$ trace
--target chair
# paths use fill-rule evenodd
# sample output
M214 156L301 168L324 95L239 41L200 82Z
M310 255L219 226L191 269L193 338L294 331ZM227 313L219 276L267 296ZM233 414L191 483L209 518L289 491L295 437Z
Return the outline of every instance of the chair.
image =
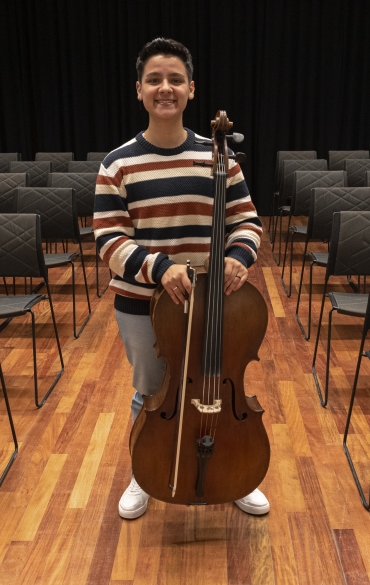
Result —
M364 184L366 186L370 186L370 171L366 171L365 173Z
M343 440L343 445L346 456L349 463L352 474L359 492L362 503L366 510L370 510L370 498L367 502L353 463L347 443L348 432L351 419L354 401L356 393L358 380L362 359L364 357L370 358L370 351L364 351L364 347L367 334L370 328L370 295L368 295L367 306L365 310L363 327L355 375L351 396L349 410L346 423Z
M92 161L69 161L68 166L68 173L98 173L101 165L100 161L90 160Z
M369 151L361 150L330 150L329 153L329 170L344 170L344 161L347 159L369 159Z
M0 173L4 173L8 172L9 166L10 161L17 161L21 160L21 154L19 153L0 153Z
M41 225L40 216L33 214L0 214L0 276L9 277L42 278L46 284L47 294L32 294L0 297L0 318L5 319L13 318L31 313L32 335L35 403L38 409L43 405L55 386L64 371L64 365L50 292L47 269L45 265L41 239ZM44 300L48 300L51 314L61 367L43 398L39 401L38 388L38 382L35 317L33 307Z
M368 294L360 294L337 292L327 292L328 282L331 276L364 275L370 275L370 256L369 252L370 236L370 211L341 211L333 214L332 233L326 272L324 288L312 365L312 371L321 406L326 407L328 400L328 391L330 368L331 334L333 310L346 315L364 318L368 299ZM323 398L317 372L315 368L325 301L328 297L332 305L329 311L328 333L325 372L325 386Z
M277 265L280 265L281 255L282 227L282 217L290 214L290 203L293 193L295 173L296 170L327 170L327 161L324 159L314 159L312 160L286 160L282 161L282 169L281 188L279 192L277 216L275 224L275 231L273 235L272 246L272 254ZM279 224L279 246L278 259L275 258L274 253L278 222Z
M13 439L14 445L14 450L4 469L1 474L0 479L0 486L1 486L10 468L18 453L18 443L16 434L9 402L8 398L4 379L1 364L0 365L0 377L1 385L4 396L5 403L8 417Z
M365 186L365 174L367 170L370 170L370 159L344 159L344 169L347 173L347 179L349 187L361 187Z
M349 210L358 211L370 211L370 188L360 187L337 187L333 188L314 188L312 192L306 238L300 280L296 310L296 319L306 340L310 340L311 325L313 266L327 267L328 252L316 252L312 251L307 255L311 259L309 283L308 318L307 334L299 316L299 308L301 296L304 272L308 246L312 240L318 240L324 242L330 242L331 237L333 213L336 212Z
M79 337L91 316L91 310L86 275L78 223L76 197L74 189L52 188L17 188L17 213L38 213L41 218L41 233L43 239L60 241L71 240L78 243L79 253L75 252L44 255L46 269L56 268L70 264L72 272L72 296L73 318L73 329L75 338ZM88 314L77 333L76 316L76 303L75 270L74 262L80 255L87 302Z
M52 173L49 178L49 187L69 188L73 188L76 194L77 210L77 214L80 219L93 216L94 207L95 191L97 173ZM109 284L99 293L99 257L96 245L95 246L96 287L97 295L100 298L108 288ZM94 232L92 226L85 226L79 228L81 238L94 237Z
M275 228L275 218L277 210L275 206L278 200L281 186L282 172L282 164L283 160L297 160L316 159L317 155L316 151L278 151L276 161L274 183L272 205L268 228L268 232L270 235L270 240L272 244ZM272 230L270 229L272 224Z
M288 297L290 297L292 289L293 251L294 236L297 235L305 236L307 232L307 225L291 225L291 220L293 216L300 216L309 217L310 201L313 187L326 187L347 186L346 176L344 171L295 171L295 176L293 194L290 210L288 224L281 279L283 287ZM290 262L289 269L289 289L287 289L284 279L284 274L289 241L290 229L291 231Z
M68 162L74 159L74 152L38 152L35 156L35 161L52 161L52 170L55 172L68 172Z
M48 162L22 161L19 162L9 162L9 172L14 173L28 173L29 177L30 187L47 187L48 176L52 171L52 162Z
M11 213L15 212L15 193L17 188L24 186L29 186L29 173L0 173L0 213Z
M109 153L110 152L91 152L87 153L87 161L97 161L102 162L104 159Z

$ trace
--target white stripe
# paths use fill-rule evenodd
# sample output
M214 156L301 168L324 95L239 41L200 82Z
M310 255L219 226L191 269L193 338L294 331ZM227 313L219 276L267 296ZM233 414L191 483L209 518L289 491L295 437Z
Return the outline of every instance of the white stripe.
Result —
M205 226L210 226L212 223L212 216L208 216L198 215L194 216L188 215L175 215L169 216L154 217L145 219L133 220L134 227L139 229L150 228L156 229L157 228L175 227L184 226L198 226L196 225Z
M153 198L135 202L129 204L129 210L134 209L142 207L154 207L158 205L172 205L187 203L200 203L210 205L208 206L213 207L213 198L200 195L190 194L182 194L176 197L174 196Z
M111 280L110 285L120 289L123 291L127 291L137 295L146 296L150 299L153 295L155 290L155 288L151 289L147 289L142 287L143 286L137 286L130 284L126 282L116 280L112 279L114 280Z
M149 246L155 247L162 246L176 246L184 244L209 244L210 240L210 237L206 238L199 237L197 238L182 238L159 240L136 240L138 244L146 247Z
M209 168L197 167L185 167L181 168L181 177L179 174L179 168L175 168L170 168L147 170L132 172L129 174L125 175L125 184L128 185L134 184L138 182L143 182L153 180L164 180L173 178L194 177L202 176L212 181Z

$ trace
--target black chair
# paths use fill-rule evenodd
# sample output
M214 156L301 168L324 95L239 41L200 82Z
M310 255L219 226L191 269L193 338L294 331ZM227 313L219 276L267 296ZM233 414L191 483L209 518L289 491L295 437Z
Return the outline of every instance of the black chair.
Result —
M29 173L0 173L0 213L14 213L16 209L15 198L16 189L19 187L23 187L30 186Z
M41 239L41 227L40 216L33 214L0 214L0 276L9 277L42 278L47 288L47 295L34 293L26 295L6 296L0 296L0 318L8 320L20 316L31 314L34 379L34 387L35 403L38 408L43 405L55 386L64 371L64 365L50 292L47 269L45 265ZM38 390L38 380L36 346L36 331L33 307L44 300L48 300L51 314L61 367L43 398L39 401Z
M38 213L41 218L41 233L43 238L47 240L63 241L71 240L79 245L79 252L68 252L44 255L46 268L50 269L70 264L72 272L73 329L75 338L79 337L91 316L91 310L86 275L78 223L76 197L74 189L52 188L18 188L17 193L17 213ZM76 313L75 260L80 256L88 309L88 314L77 333Z
M0 479L0 486L1 486L10 468L18 453L18 443L14 425L12 415L8 398L4 379L1 364L0 365L0 380L5 402L8 417L14 444L14 450L4 469L1 474Z
M102 162L104 159L109 153L110 152L91 152L87 153L87 161L97 161Z
M347 173L347 179L349 187L361 187L365 186L365 174L367 170L370 170L370 159L344 159L344 169Z
M370 171L366 171L365 173L364 184L366 186L370 186Z
M370 350L364 351L364 348L367 335L370 328L370 295L368 295L367 307L365 311L363 327L355 375L351 396L349 410L347 418L343 441L343 445L346 456L350 466L351 471L358 489L363 506L369 511L370 509L370 499L367 501L362 488L348 447L347 440L354 402L362 359L364 357L370 358Z
M99 171L101 165L100 161L96 161L90 160L92 161L69 161L68 166L68 173L93 173L97 174Z
M310 203L312 193L312 189L316 187L324 187L347 186L346 176L344 171L295 171L295 175L292 202L290 208L287 233L281 277L283 287L288 297L290 297L292 289L293 255L293 250L294 238L296 235L305 236L307 232L307 225L291 225L291 221L293 216L309 217ZM286 286L284 279L284 275L289 239L289 234L291 237L289 275L289 290Z
M52 163L48 162L22 161L17 162L9 162L9 172L14 173L28 173L29 175L30 187L46 187L48 180L48 176L52 171Z
M329 153L329 170L344 170L344 161L347 159L369 159L369 151L363 150L330 150Z
M275 229L275 222L277 219L277 206L282 178L282 162L285 160L297 160L316 159L317 155L316 151L300 151L294 150L292 151L278 151L276 161L274 183L272 203L271 211L268 228L268 232L270 235L270 240L272 244Z
M21 160L21 154L19 153L0 153L0 173L4 173L8 172L9 168L9 163L12 161L17 161Z
M311 326L313 266L326 267L328 259L328 252L317 251L310 251L307 256L308 246L313 240L330 243L331 236L333 213L341 211L370 211L370 188L360 187L337 187L333 188L314 188L312 192L306 238L300 280L296 310L296 319L306 340L310 339ZM311 258L309 282L308 317L307 334L299 316L299 311L305 266L306 258Z
M364 275L370 275L370 256L369 252L370 238L370 211L361 212L357 211L341 211L333 214L332 232L322 300L316 340L312 365L312 371L321 406L326 407L328 400L328 395L330 363L332 316L334 311L343 314L356 317L365 317L368 295L340 292L327 292L328 282L331 276ZM325 301L328 297L332 306L329 312L328 333L325 372L325 386L323 398L316 368L316 361Z
M52 161L52 168L53 172L68 172L68 162L74 159L74 152L38 152L35 156L35 161Z
M52 173L49 178L49 187L73 188L76 194L77 210L78 216L85 224L79 227L81 239L90 238L94 238L94 232L92 226L86 226L86 218L93 216L94 208L95 190L97 173ZM97 296L100 298L108 288L109 282L102 291L99 291L99 257L96 245L95 246L95 263L96 285Z

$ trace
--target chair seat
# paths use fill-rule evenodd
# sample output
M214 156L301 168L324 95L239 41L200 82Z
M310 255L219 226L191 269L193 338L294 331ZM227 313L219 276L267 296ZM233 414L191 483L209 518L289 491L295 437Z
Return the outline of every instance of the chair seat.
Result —
M307 226L297 225L292 225L291 227L292 233L296 233L302 235L306 235L307 233Z
M32 295L2 296L0 296L0 318L6 318L11 317L20 316L24 314L36 304L42 300L46 299L46 295L42 294L34 294Z
M44 254L45 267L50 268L64 265L74 260L80 255L74 251L73 253L53 254Z
M336 292L331 292L327 294L329 298L333 307L340 313L352 316L365 317L369 295L367 294L344 293Z
M311 252L310 251L309 256L313 262L315 262L318 266L322 266L323 267L327 266L328 258L328 253L322 252Z
M80 234L80 236L83 237L90 235L93 235L94 231L92 227L81 227L79 228Z

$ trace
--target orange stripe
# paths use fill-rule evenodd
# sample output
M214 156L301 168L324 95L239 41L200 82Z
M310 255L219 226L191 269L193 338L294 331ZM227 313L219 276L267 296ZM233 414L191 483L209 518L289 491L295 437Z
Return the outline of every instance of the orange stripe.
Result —
M115 292L121 295L122 296L136 299L145 300L150 300L151 298L151 294L150 296L146 296L137 294L118 288L113 285L110 285L110 289Z
M252 201L248 201L250 202L235 203L237 204L231 206L227 208L226 213L226 217L231 217L229 216L237 215L252 211L255 211L255 207Z
M149 262L145 261L142 266L141 271L143 277L145 282L149 284L151 284L151 282L148 273L148 263Z
M104 229L114 227L124 227L133 228L132 222L130 218L125 216L114 216L116 217L98 218L93 219L93 226L94 230L100 229Z
M130 238L123 236L113 243L106 252L103 257L104 262L106 262L109 266L109 261L112 256L117 249L125 242L129 240L130 240Z
M180 160L151 162L149 163L139 163L131 165L124 166L124 173L127 174L140 172L155 171L160 170L180 168L193 167L193 160L181 159ZM204 161L209 163L209 159L196 158L196 160Z
M173 217L174 215L178 216L197 215L211 217L213 210L213 206L201 203L185 202L183 203L179 203L154 205L150 207L146 206L130 209L130 216L135 220L159 217Z

